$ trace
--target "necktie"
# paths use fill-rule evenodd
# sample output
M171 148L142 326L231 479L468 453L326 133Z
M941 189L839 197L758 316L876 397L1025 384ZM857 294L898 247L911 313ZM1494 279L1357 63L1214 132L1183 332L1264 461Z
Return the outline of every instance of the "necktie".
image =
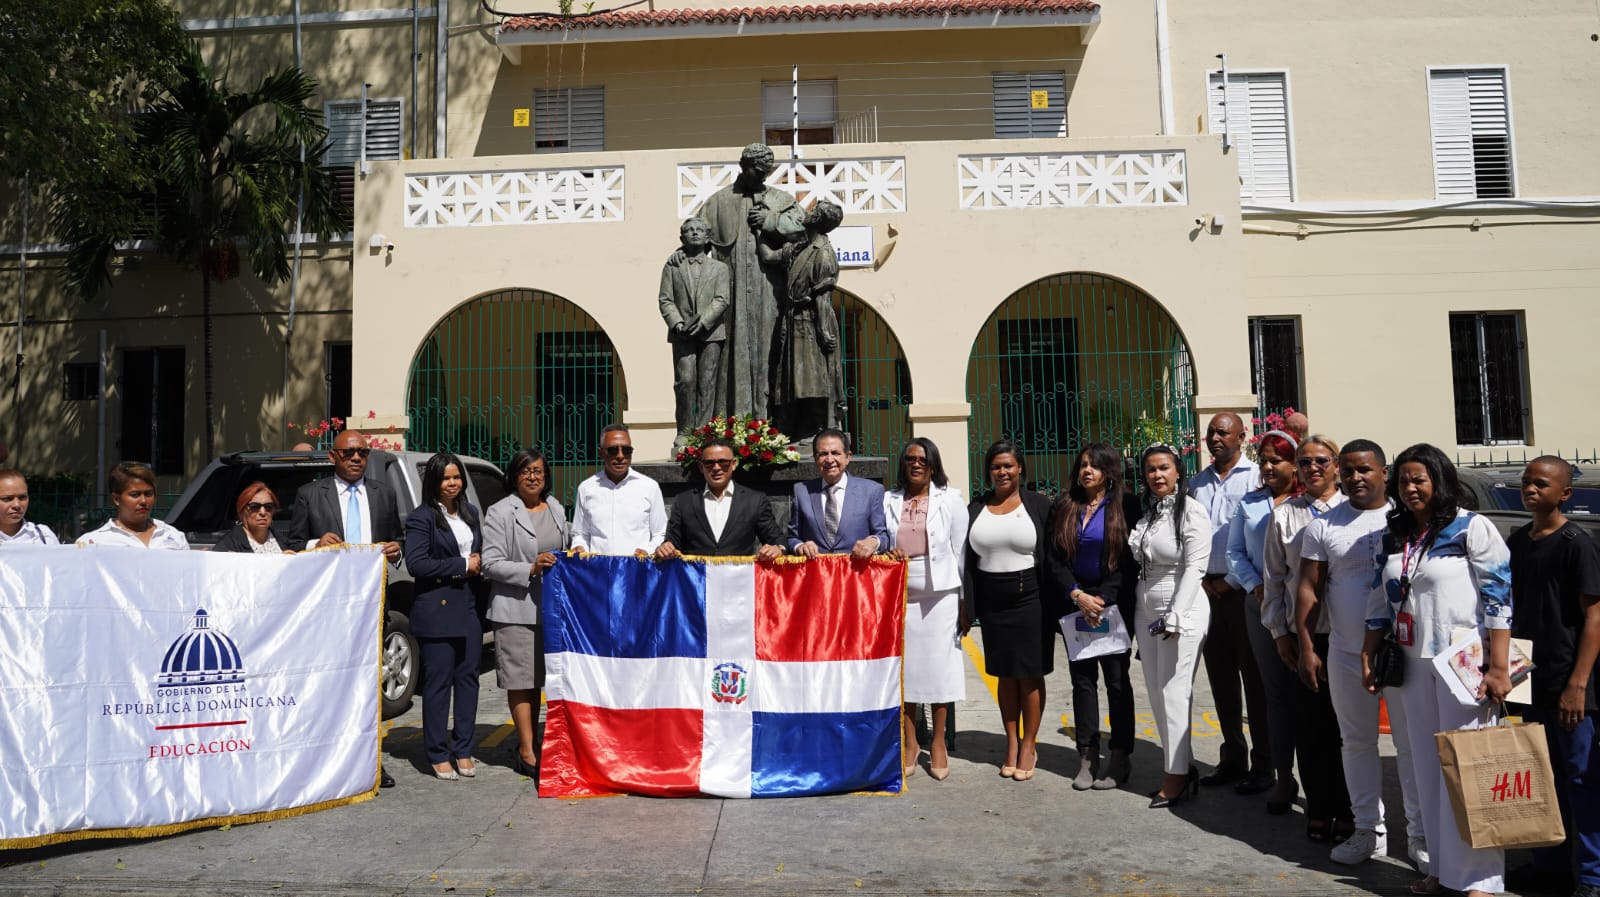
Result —
M346 542L352 544L360 544L363 540L362 523L357 485L349 485L346 515Z
M838 485L828 487L825 505L825 535L829 548L833 545L837 537L839 525L840 511L839 504Z

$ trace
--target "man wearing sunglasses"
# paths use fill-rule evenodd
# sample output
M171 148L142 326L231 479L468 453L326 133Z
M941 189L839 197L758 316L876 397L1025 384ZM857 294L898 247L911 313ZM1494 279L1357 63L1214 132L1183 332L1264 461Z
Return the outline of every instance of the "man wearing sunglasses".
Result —
M684 492L675 499L665 538L654 554L658 560L672 559L684 554L710 556L757 556L765 561L781 557L782 525L776 520L767 495L754 489L736 489L731 477L737 465L731 442L716 437L703 445L698 465L706 485L701 491Z
M336 437L328 454L336 476L316 481L298 490L292 510L289 545L308 549L345 543L358 544L380 543L386 560L396 564L400 561L403 526L395 494L382 482L364 479L371 450L365 435L347 429ZM380 785L385 788L393 787L396 781L380 766Z
M600 439L601 471L580 483L575 497L571 536L572 550L597 554L646 556L655 551L665 537L667 515L660 487L655 481L631 469L633 449L628 428L623 424L610 424L602 431Z
M337 436L328 454L336 476L317 481L301 489L296 496L291 516L290 545L308 549L345 543L358 544L381 544L386 559L397 564L401 554L402 523L395 494L381 482L364 479L371 450L365 435L347 430Z

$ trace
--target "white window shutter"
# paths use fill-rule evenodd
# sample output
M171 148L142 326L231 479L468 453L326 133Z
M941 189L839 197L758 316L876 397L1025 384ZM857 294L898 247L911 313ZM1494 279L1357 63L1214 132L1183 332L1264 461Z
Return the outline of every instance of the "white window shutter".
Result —
M1515 195L1509 112L1505 69L1489 69L1442 69L1429 72L1429 108L1432 133L1436 196L1441 199L1461 199L1507 197Z
M838 122L837 80L824 80L803 80L798 83L799 127L832 127ZM793 81L763 82L762 90L763 131L770 128L788 129L793 126L794 116L795 87Z
M324 125L328 130L329 147L323 158L323 165L330 167L348 167L356 164L363 158L361 150L362 132L362 101L357 99L327 101L324 106ZM369 99L366 108L366 159L373 162L403 159L403 100L399 98Z
M604 86L573 88L535 89L533 107L534 153L545 153L589 151L604 151Z
M1061 71L1040 72L996 72L992 74L992 97L995 138L1067 137L1065 94L1065 73ZM1045 91L1048 105L1040 110L1032 107L1032 96L1035 91Z
M1272 201L1293 202L1286 78L1283 72L1230 74L1225 90L1221 90L1221 73L1212 73L1208 80L1208 112L1210 133L1221 134L1226 126L1239 167L1241 199L1259 202Z

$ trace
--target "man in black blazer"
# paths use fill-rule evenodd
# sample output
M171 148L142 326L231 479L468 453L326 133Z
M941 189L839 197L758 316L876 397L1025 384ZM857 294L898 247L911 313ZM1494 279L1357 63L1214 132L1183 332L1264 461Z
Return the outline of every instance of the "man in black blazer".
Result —
M292 509L290 543L295 549L322 547L348 542L360 544L382 543L384 556L393 563L400 560L403 524L394 492L381 482L364 478L371 449L364 434L346 430L338 435L328 453L336 476L311 483L299 490ZM349 524L352 513L356 517L354 526Z
M339 544L347 541L358 544L381 543L384 555L391 563L400 561L403 527L394 493L381 482L364 480L371 449L364 434L346 430L337 436L329 453L336 476L316 481L300 489L296 496L291 515L290 546L307 549ZM395 781L380 765L380 785L385 788L394 787Z
M782 556L782 531L765 494L748 488L736 489L731 477L738 462L728 441L719 438L710 440L702 447L699 464L706 482L705 489L682 493L674 501L667 525L666 538L654 555L657 559L677 558L682 554L713 556L757 556L768 561Z

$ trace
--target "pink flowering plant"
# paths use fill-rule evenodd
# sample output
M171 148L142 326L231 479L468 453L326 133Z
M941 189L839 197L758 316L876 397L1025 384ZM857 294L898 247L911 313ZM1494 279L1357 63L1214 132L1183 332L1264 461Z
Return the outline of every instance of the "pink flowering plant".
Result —
M782 433L766 419L739 415L715 418L703 425L690 431L675 458L687 468L696 463L706 442L721 436L732 444L741 469L785 466L799 461L799 452L786 435Z
M1251 417L1252 433L1245 448L1246 456L1253 461L1257 459L1257 454L1261 440L1266 433L1275 430L1287 432L1286 419L1297 413L1293 407L1287 407L1280 412L1272 412L1263 417Z
M287 426L290 431L298 430L306 437L306 441L312 442L320 448L329 448L339 433L346 429L347 419L340 417L331 417L314 422L299 423L290 421ZM404 448L403 440L396 438L392 439L368 434L369 445L372 449L387 451L398 451ZM366 416L369 420L376 418L376 412L369 410ZM388 429L388 433L395 433L395 427L391 425Z

